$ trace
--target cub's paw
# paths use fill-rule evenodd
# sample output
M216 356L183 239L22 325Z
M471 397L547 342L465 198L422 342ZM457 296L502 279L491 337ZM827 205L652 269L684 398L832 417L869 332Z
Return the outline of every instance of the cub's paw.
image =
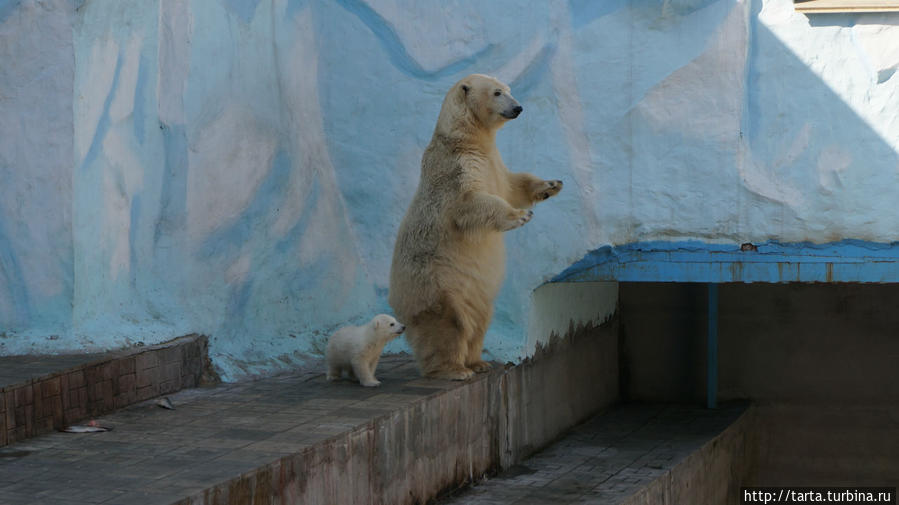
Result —
M508 231L522 226L532 219L533 211L524 209L514 209L507 217L507 221L502 231Z
M376 380L372 380L374 381L365 381L361 382L361 385L365 387L377 387L381 385L381 382Z
M533 200L538 201L542 201L554 196L560 192L563 186L563 182L560 180L553 180L551 181L541 181L534 184L532 188L533 192Z
M475 373L473 370L463 367L434 371L427 373L427 377L435 379L456 380L465 380L471 378Z
M492 368L492 364L485 361L479 361L470 364L467 366L471 369L476 373L483 373L487 372Z

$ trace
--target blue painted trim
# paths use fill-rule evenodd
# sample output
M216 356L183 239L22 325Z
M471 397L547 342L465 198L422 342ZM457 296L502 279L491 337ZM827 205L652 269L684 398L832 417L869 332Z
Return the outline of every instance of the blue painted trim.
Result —
M826 244L765 242L757 245L757 250L741 251L740 244L709 244L697 241L683 242L644 242L613 246L605 246L591 252L551 280L551 282L606 281L637 282L692 282L705 283L742 282L746 283L829 282L899 283L899 243L879 243L856 240L845 240Z
M714 283L708 283L708 322L707 345L707 408L712 409L717 408L718 365L718 284Z

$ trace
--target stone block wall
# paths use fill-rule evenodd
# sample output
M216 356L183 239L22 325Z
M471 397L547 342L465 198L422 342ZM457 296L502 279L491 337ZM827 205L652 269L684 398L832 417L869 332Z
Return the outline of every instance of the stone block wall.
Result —
M131 404L200 384L207 362L207 337L198 335L188 335L162 344L107 353L93 359L86 357L85 363L24 382L5 386L0 391L0 447L104 414Z

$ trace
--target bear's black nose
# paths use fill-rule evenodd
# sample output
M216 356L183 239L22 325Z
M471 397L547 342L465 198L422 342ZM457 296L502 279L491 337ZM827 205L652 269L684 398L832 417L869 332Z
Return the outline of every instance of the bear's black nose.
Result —
M515 107L505 109L501 113L502 117L509 119L513 119L519 116L523 109L520 105L516 103Z

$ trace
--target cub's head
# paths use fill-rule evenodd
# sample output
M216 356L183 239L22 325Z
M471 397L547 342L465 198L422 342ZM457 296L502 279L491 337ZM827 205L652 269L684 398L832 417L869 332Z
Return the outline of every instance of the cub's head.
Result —
M438 125L442 122L453 123L445 124L445 128L458 128L462 125L470 124L490 131L494 131L502 126L506 121L516 118L523 110L522 106L513 98L507 85L492 77L480 74L472 74L458 81L450 90L445 98Z
M385 314L381 314L374 317L370 322L377 336L386 341L391 340L401 334L405 331L405 325L399 323L396 319L389 315Z

